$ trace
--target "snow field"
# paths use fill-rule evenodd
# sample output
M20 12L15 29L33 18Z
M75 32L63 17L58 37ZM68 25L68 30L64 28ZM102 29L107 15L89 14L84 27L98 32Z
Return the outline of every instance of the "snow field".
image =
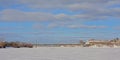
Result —
M0 60L120 60L120 48L87 48L71 47L42 47L38 48L12 48L0 49Z

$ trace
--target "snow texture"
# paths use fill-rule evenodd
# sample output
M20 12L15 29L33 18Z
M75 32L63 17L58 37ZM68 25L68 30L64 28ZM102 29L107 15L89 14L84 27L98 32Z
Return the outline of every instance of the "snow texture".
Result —
M0 60L120 60L120 48L87 48L71 47L43 47L39 48L12 48L0 49Z

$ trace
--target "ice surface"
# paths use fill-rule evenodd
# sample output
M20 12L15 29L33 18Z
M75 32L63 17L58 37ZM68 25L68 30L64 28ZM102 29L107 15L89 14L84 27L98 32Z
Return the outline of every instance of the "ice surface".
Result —
M66 47L42 47L40 48L12 48L0 49L0 60L120 60L120 48L85 48L69 47L64 48Z

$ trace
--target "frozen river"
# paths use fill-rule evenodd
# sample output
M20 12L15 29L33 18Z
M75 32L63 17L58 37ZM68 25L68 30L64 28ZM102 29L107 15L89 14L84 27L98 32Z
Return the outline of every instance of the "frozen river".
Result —
M39 48L12 48L0 49L0 60L120 60L120 48L85 48L69 47L65 48L63 47L59 48L61 47L43 47Z

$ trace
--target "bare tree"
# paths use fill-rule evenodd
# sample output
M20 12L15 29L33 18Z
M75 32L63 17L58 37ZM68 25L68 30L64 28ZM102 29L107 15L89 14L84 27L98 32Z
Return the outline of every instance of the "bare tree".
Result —
M82 40L80 40L80 44L83 45L86 43Z

